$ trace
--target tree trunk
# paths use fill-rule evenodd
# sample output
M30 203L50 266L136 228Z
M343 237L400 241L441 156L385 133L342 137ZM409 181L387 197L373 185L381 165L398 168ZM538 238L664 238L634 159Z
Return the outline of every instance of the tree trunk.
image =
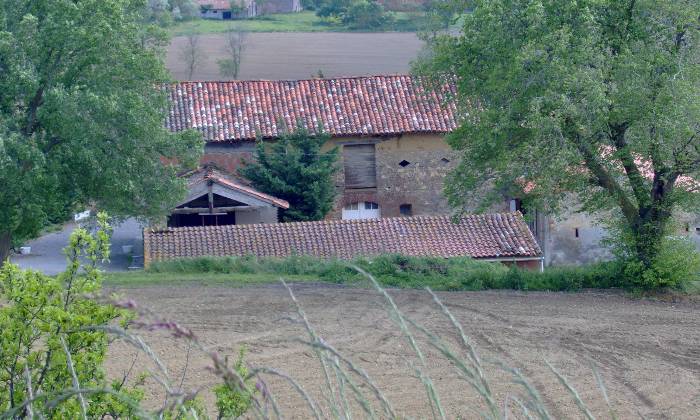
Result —
M651 268L661 249L663 239L666 232L667 224L670 217L666 212L660 212L652 210L648 212L642 212L643 216L639 218L638 223L633 227L634 245L638 260L641 262L646 269Z
M0 267L9 259L12 242L11 237L11 232L0 232Z

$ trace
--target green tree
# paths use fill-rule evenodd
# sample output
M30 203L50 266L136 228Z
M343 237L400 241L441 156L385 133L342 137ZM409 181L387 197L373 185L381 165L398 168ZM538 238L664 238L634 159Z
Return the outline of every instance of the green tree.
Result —
M457 101L464 119L448 139L452 147L461 152L462 162L447 182L446 191L453 206L461 206L478 196L484 202L493 201L503 192L517 187L535 205L556 211L567 196L566 192L573 192L582 205L581 209L593 213L612 212L629 239L628 254L647 270L653 267L674 211L682 208L698 210L699 185L690 178L700 179L700 44L699 21L700 1L604 0L485 0L473 2L471 12L463 14L460 34L442 34L430 40L431 52L417 67L417 71L456 79Z
M321 220L332 208L335 195L334 174L339 170L336 164L339 151L335 148L323 153L320 148L329 140L328 134L313 134L299 127L294 132L286 133L273 143L268 143L258 140L256 147L255 162L249 162L240 170L240 174L249 180L256 189L289 202L290 208L281 212L281 220L286 221L300 221Z
M157 88L158 84L169 80L161 55L162 38L150 36L157 32L143 26L142 10L145 2L133 0L94 0L66 1L0 0L0 186L0 262L7 258L11 244L35 236L48 220L59 219L84 205L95 205L115 216L136 215L154 217L163 214L176 196L184 192L184 182L175 175L195 163L201 140L192 132L171 135L163 125L167 105L164 93ZM163 165L162 157L176 163Z
M375 29L382 28L393 20L393 15L386 12L383 6L375 1L361 0L351 4L343 14L342 19L343 23L351 29Z
M318 0L317 4L315 8L317 16L324 18L341 19L344 14L347 10L352 4L354 0Z

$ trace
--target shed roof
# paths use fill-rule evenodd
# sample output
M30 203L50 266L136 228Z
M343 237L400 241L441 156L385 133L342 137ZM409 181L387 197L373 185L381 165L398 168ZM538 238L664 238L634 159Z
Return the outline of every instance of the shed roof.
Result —
M144 231L145 259L149 261L205 256L269 256L284 257L292 255L305 255L346 259L390 253L417 256L455 257L466 256L483 259L537 257L541 256L541 250L519 212L463 216L457 224L448 216L425 216L354 220L343 220L266 224L171 228L160 230L148 229Z

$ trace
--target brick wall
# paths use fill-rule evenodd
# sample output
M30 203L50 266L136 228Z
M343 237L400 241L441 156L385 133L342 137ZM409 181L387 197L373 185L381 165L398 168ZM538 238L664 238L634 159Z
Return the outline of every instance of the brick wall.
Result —
M238 143L223 143L217 144L209 143L205 145L204 152L200 160L203 165L208 164L213 164L218 168L234 176L238 176L237 171L242 165L242 161L252 161L255 148L255 142L240 142Z

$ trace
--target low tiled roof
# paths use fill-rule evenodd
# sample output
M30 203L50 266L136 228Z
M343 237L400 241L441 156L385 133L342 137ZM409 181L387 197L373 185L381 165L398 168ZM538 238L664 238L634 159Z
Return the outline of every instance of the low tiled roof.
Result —
M201 182L211 181L219 184L225 187L259 199L280 208L289 209L289 203L285 200L258 191L250 186L227 175L212 167L204 167L183 175L184 176L189 176L188 187L191 187Z
M213 82L197 81L176 83L165 87L171 103L166 125L172 132L192 128L202 131L205 140L211 142L255 139L258 135L268 138L277 137L286 130L295 128L299 124L313 132L320 125L333 136L388 135L424 132L445 133L453 130L457 127L456 110L453 102L447 100L455 93L453 84L445 84L441 91L436 93L426 88L420 78L404 75L287 81L231 81Z
M145 257L147 262L177 258L205 256L275 256L306 255L347 259L359 256L370 256L386 253L420 256L491 258L540 257L542 252L519 212L464 216L457 224L448 216L426 216L352 220L344 220L266 224L171 228L161 230L145 229L144 234Z

